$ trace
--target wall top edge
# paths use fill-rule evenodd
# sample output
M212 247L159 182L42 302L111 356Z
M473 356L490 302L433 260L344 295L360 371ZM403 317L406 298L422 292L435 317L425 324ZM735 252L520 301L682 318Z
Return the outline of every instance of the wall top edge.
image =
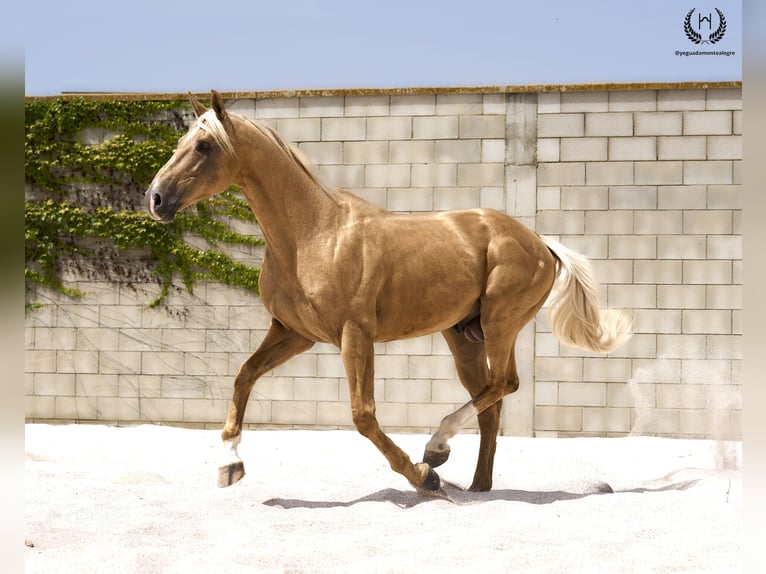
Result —
M614 83L558 84L542 84L487 86L421 87L391 88L349 88L254 91L222 91L222 96L226 99L268 99L306 97L420 95L479 94L539 93L562 92L665 90L704 89L736 89L742 87L742 81L721 81L717 82L648 82ZM49 96L25 96L25 102L82 98L92 100L166 100L187 99L187 93L75 92L63 92L62 94ZM205 98L210 93L194 93L199 97Z

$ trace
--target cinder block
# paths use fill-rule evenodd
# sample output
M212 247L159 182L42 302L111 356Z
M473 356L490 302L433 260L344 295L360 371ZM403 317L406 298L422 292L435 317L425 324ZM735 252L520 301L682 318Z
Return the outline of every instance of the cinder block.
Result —
M453 116L427 116L423 117L417 117L413 118L413 139L454 139L458 138L458 118Z
M738 235L712 235L708 237L708 246L707 253L709 259L727 259L738 260L742 259L742 236Z
M409 378L409 371L408 369L409 363L407 355L387 355L385 356L377 356L375 360L375 377L381 379L404 379Z
M386 209L399 212L413 212L430 211L434 210L433 191L431 188L406 188L402 189L388 189Z
M656 385L649 383L639 383L632 382L628 383L607 383L607 406L615 407L650 408L656 406Z
M657 289L658 297L658 309L705 309L705 288L701 285L658 285Z
M459 117L459 137L463 139L481 138L479 139L501 138L505 138L505 115L464 115Z
M681 135L683 131L683 114L680 112L636 112L634 115L634 136L664 136Z
M562 92L560 99L561 112L567 113L576 112L605 112L608 110L609 92L601 91L584 91L580 92Z
M457 376L453 360L449 357L445 356L408 356L409 376L412 379L455 379Z
M256 119L294 118L299 117L300 108L299 103L299 98L275 98L271 99L259 99L255 101L255 115Z
M720 409L722 413L728 410L742 410L743 396L741 384L733 384L731 385L709 385L704 388L707 395L706 407L712 409Z
M626 187L617 186L609 188L609 209L655 209L657 206L657 188L654 186L632 186Z
M535 380L544 381L565 381L578 382L582 380L583 372L583 359L576 357L537 357L535 360Z
M39 396L74 396L76 393L76 375L73 373L38 373L34 374L33 385L33 394Z
M681 323L682 319L682 315L680 310L666 309L656 309L651 308L635 309L633 312L633 333L646 333L655 334L664 333L677 334L681 333L682 327Z
M537 94L537 104L538 114L559 114L561 111L561 92L545 92Z
M408 405L403 403L378 403L376 407L376 414L379 422L383 428L406 428L408 425Z
M61 328L50 326L38 327L34 329L34 345L35 349L40 350L48 349L53 350L74 350L78 348L85 349L89 349L98 348L87 344L90 340L90 336L97 332L106 336L110 333L115 333L110 329L102 329L86 328L78 329L71 327L65 327ZM85 345L81 346L77 343L79 338Z
M742 159L743 155L742 148L742 135L732 135L730 136L707 136L707 158L711 160L727 160L725 159L737 160Z
M484 94L482 101L482 113L487 114L504 114L506 111L506 98L505 94Z
M732 334L732 311L726 310L698 310L684 310L682 315L683 327L683 333L690 334Z
M57 351L56 364L57 371L60 373L99 373L99 353L95 351Z
M608 157L610 161L653 161L657 159L657 142L655 137L610 137L608 140Z
M731 111L684 111L684 135L728 135L732 134L732 115Z
M504 180L504 165L501 163L483 163L479 164L459 164L457 167L457 185L462 186L491 187L503 186Z
M656 308L656 287L653 285L607 285L607 302L608 306L613 308L636 309L652 309Z
M127 352L119 352L120 358L117 353L108 354L115 363L123 363L127 360L134 361L136 356L140 356L140 373L145 374L170 375L179 375L184 374L184 354L176 352L149 351L141 353ZM103 364L101 372L110 372L111 369L104 370L108 366Z
M706 94L705 89L698 89L696 90L658 90L658 110L705 110Z
M287 118L285 119L280 119L276 121L276 131L287 141L296 143L303 142L315 142L321 140L321 120L318 118Z
M683 175L683 162L677 161L659 161L655 162L635 162L635 183L638 185L669 185L680 184L684 182Z
M94 327L105 327L136 326L134 325L119 325L103 323L100 316L100 312L101 306L70 303L58 304L55 309L55 323L56 327L73 327L77 328ZM41 319L46 316L44 311L38 311L34 314ZM121 308L130 308L125 306L113 306ZM111 313L107 312L107 318Z
M446 416L452 413L455 409L453 405L445 404L427 404L420 403L416 404L407 404L407 426L432 429L438 427L442 419Z
M346 370L342 359L339 353L332 354L317 354L317 378L335 378L346 379Z
M372 117L367 119L367 140L409 140L412 136L412 117Z
M633 162L621 162L612 161L608 162L590 162L585 164L585 170L586 176L585 180L587 185L629 185L634 183L634 166Z
M668 210L666 211L634 211L634 232L637 234L652 234L663 235L680 234L682 231L682 211Z
M739 283L735 285L710 285L706 287L706 309L742 309L742 287Z
M385 389L384 398L385 402L418 403L430 403L432 399L431 394L431 381L424 378L420 379L387 379L385 382Z
M344 96L319 96L315 97L299 97L300 113L301 117L323 118L324 117L344 117Z
M665 334L657 334L657 357L664 359L701 359L705 357L706 351L706 335L698 335Z
M583 113L572 113L568 114L542 114L538 116L538 137L544 138L555 137L583 137L585 134L585 121Z
M310 353L305 353L292 358L285 363L277 367L272 371L274 376L279 377L317 377L318 359L316 354Z
M722 88L720 89L707 89L706 109L711 110L742 110L742 88Z
M388 145L388 152L391 163L427 164L435 162L435 145L434 141L428 140L420 141L401 141L381 142L366 142L367 144L372 143L381 143L383 146ZM443 144L448 142L439 142Z
M322 118L322 141L357 141L366 139L366 118Z
M585 229L585 214L581 211L539 211L537 217L537 232L551 235L566 234L574 235L583 233Z
M594 358L584 358L584 379L587 381L610 382L625 382L630 378L631 372L631 360L625 358L603 357L598 357Z
M560 200L561 208L565 210L603 210L608 209L609 205L608 194L608 188L604 186L579 186L575 187L562 187L560 193Z
M605 259L608 254L608 241L606 236L599 236L588 235L584 236L561 236L560 241L568 247L590 259Z
M25 396L25 417L27 421L36 421L50 419L56 418L55 409L55 405L56 397L52 396Z
M130 422L136 422L140 420L140 403L138 398L106 397L97 397L97 405L99 420L107 420Z
M317 408L316 419L317 425L325 427L353 427L353 421L350 406L345 402L317 402Z
M334 378L324 377L317 378L295 378L293 385L294 393L294 399L298 401L339 401L339 380Z
M467 402L470 398L468 391L463 387L461 383L456 380L433 380L431 388L431 401L435 403L440 403L459 404Z
M139 328L141 325L141 315L140 308L135 306L113 305L103 305L99 307L99 326L114 328Z
M382 164L378 165L367 165L365 168L365 187L408 187L411 183L410 177L411 169L410 165L406 164L402 165L396 164Z
M587 211L585 214L585 233L588 234L603 235L601 234L609 235L630 233L633 228L633 211Z
M658 203L657 207L660 209L705 209L707 202L707 193L706 186L680 185L682 186L660 186L658 189Z
M707 138L704 136L670 136L657 138L658 160L703 160L707 158Z
M604 137L588 137L584 138L560 138L560 161L564 162L575 161L606 161L608 157L607 149L608 145L608 139Z
M610 112L606 113L585 113L585 135L590 137L607 136L633 136L633 114L629 112Z
M388 116L390 109L390 96L346 96L345 101L345 117L367 117Z
M537 142L537 159L540 163L551 162L556 162L560 161L560 138L540 138Z
M390 112L391 116L414 116L435 115L436 95L422 94L424 95L392 95L390 103Z
M636 283L643 284L680 284L682 281L682 266L680 261L668 260L658 260L656 261L644 260L635 261L634 276Z
M573 186L585 184L585 163L569 162L567 163L542 163L538 164L538 185L542 187L549 186Z
M608 249L609 257L613 259L655 259L657 254L657 239L652 236L611 235L608 239Z
M117 397L119 394L118 377L116 374L109 375L103 374L85 374L81 373L76 375L75 380L76 396L101 397ZM61 393L64 394L73 394L71 393Z
M338 164L342 164L344 159L344 152L343 154L344 145L340 142L309 142L300 144L299 149L304 153L311 163L315 165Z
M640 111L656 111L657 107L657 92L654 90L621 90L617 91L610 91L608 94L608 111L620 112L631 111L629 112Z
M99 419L99 413L97 407L97 398L83 397L56 396L54 406L54 414L53 418L64 420L80 421L93 420Z
M656 334L638 334L634 333L628 341L609 355L613 358L623 358L627 359L642 358L653 358L657 356Z
M275 424L294 425L312 425L317 423L317 403L314 401L290 401L286 402L280 401L273 401L271 407L271 422Z
M704 235L669 235L667 236L658 236L657 241L658 248L656 256L660 259L706 259L706 239Z
M211 353L184 353L184 373L190 375L202 377L207 376L231 376L235 375L239 364L230 365L230 354L225 352Z
M701 360L686 360L682 361L681 372L681 382L690 385L698 384L702 385L709 384L731 384L731 360L718 360L706 358Z
M606 402L606 383L582 382L575 382L571 383L563 382L558 384L558 394L559 400L558 404L562 406L605 406Z
M364 187L364 180L365 166L361 165L329 165L325 166L319 166L319 174L323 181L332 186L349 189L354 188L360 188Z
M609 407L607 408L584 408L582 414L582 428L583 432L595 432L628 433L631 429L631 409L627 408L619 408Z
M412 166L411 171L411 183L412 187L452 187L457 185L457 164L417 164Z
M537 193L537 204L536 209L542 211L558 211L562 209L560 200L561 192L560 188L556 187L539 187Z
M732 268L731 261L723 260L688 260L683 262L683 271L684 283L689 284L730 284L732 281Z
M534 410L534 420L535 430L574 431L580 431L583 427L583 410L581 407L561 406L536 406Z
M733 162L721 160L713 161L688 161L684 162L683 173L683 182L686 184L706 184L711 185L730 184L734 183Z
M681 361L676 359L635 359L633 362L633 376L631 380L632 383L675 384L680 383Z
M481 161L482 149L482 144L481 140L475 139L461 140L440 140L435 142L434 155L436 163L477 163Z
M534 391L534 400L536 406L555 406L559 404L558 391L558 383L552 382L535 382Z
M741 110L738 111L733 111L732 120L733 124L732 129L732 133L736 135L742 135L742 114Z
M706 341L704 358L713 359L726 359L730 360L735 359L737 360L742 359L742 335L709 335L705 337Z
M481 143L481 157L480 161L489 163L493 163L497 162L501 163L505 161L505 141L502 139L484 139Z
M226 419L226 415L229 404L229 401L221 399L183 399L183 418L184 422L206 422L219 424Z
M678 409L704 408L706 401L705 387L701 385L682 384L680 385L657 385L657 406L661 408Z
M742 190L741 185L733 185L707 186L707 208L712 209L725 209L740 210L742 207ZM734 216L742 215L735 212ZM739 231L734 232L739 233Z

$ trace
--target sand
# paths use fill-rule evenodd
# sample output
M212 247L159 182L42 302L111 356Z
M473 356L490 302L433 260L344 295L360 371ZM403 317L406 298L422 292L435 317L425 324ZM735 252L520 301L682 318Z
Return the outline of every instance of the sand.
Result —
M245 431L240 449L248 473L239 484L222 490L216 487L219 446L219 431L183 429L148 425L125 428L90 425L48 426L26 425L25 502L26 572L190 573L243 572L312 573L443 572L600 573L661 572L724 573L742 571L742 512L741 443L639 437L556 439L502 437L498 440L493 491L482 494L463 491L471 482L478 445L476 435L460 435L451 440L452 457L439 471L452 501L421 496L400 476L389 469L385 460L367 440L352 431ZM417 461L429 436L392 434L392 438Z

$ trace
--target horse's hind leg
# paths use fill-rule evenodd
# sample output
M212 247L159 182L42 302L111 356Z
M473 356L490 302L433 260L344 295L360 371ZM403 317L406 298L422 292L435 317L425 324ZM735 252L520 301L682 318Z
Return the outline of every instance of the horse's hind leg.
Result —
M237 447L241 439L241 431L248 398L257 379L264 374L296 355L310 348L314 343L284 327L281 323L273 319L269 330L257 350L240 368L235 379L234 390L222 436L227 457L219 468L218 487L230 486L240 480L244 474L244 465L237 453Z
M463 385L474 399L489 383L489 373L484 342L471 342L462 334L451 328L442 333L454 357L458 375ZM480 445L475 474L470 490L485 491L490 489L492 484L492 471L502 402L498 401L495 406L478 414L480 434ZM450 451L446 435L439 435L426 446L423 461L434 467L446 462Z

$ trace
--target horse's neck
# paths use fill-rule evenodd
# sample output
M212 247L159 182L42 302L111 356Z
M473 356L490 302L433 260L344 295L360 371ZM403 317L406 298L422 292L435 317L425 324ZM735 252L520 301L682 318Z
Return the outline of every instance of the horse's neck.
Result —
M324 231L335 228L340 210L333 196L316 183L298 164L261 133L253 136L259 138L256 145L250 146L241 159L241 187L261 227L272 257L293 262L299 249Z

